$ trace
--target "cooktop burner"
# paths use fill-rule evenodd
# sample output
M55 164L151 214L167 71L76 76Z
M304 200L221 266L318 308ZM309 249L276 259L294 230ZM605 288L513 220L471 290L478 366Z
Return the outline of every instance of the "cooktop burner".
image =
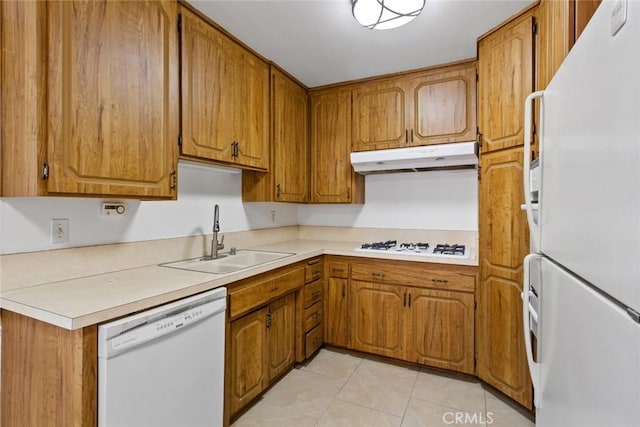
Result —
M404 242L398 244L397 239L370 243L365 243L360 247L355 250L370 252L380 252L395 253L404 255L456 257L463 258L469 258L465 245L441 243L433 247L428 243L419 242L415 243Z

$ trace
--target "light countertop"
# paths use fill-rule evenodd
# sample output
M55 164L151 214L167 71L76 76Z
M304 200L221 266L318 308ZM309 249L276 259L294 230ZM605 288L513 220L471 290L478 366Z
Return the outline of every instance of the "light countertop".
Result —
M355 251L362 243L313 240L290 240L251 248L258 250L292 253L293 255L271 262L227 274L213 274L183 270L152 265L10 290L0 293L0 308L5 309L68 329L76 329L102 322L192 295L323 254L465 265L477 265L477 256L472 251L469 259L401 255L390 253L374 253Z

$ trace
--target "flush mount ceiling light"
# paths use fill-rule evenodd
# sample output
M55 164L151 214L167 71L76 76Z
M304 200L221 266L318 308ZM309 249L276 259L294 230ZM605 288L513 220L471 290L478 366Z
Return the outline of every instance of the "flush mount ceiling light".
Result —
M387 29L396 28L406 24L419 15L425 6L426 0L352 0L352 13L356 20L363 26L370 29Z

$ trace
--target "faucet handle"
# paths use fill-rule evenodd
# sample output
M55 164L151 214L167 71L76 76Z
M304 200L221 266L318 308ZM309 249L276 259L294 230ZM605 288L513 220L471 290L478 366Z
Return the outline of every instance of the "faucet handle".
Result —
M222 239L218 242L215 243L218 245L218 249L224 249L224 237L226 236L222 235L221 238Z

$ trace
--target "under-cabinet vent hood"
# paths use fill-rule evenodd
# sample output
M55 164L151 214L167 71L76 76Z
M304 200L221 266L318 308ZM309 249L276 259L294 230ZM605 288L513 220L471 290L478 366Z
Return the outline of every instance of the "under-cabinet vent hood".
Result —
M447 169L476 168L478 163L475 142L464 142L425 146L358 152L351 152L351 162L356 172L364 175L376 173L390 173L420 171Z

